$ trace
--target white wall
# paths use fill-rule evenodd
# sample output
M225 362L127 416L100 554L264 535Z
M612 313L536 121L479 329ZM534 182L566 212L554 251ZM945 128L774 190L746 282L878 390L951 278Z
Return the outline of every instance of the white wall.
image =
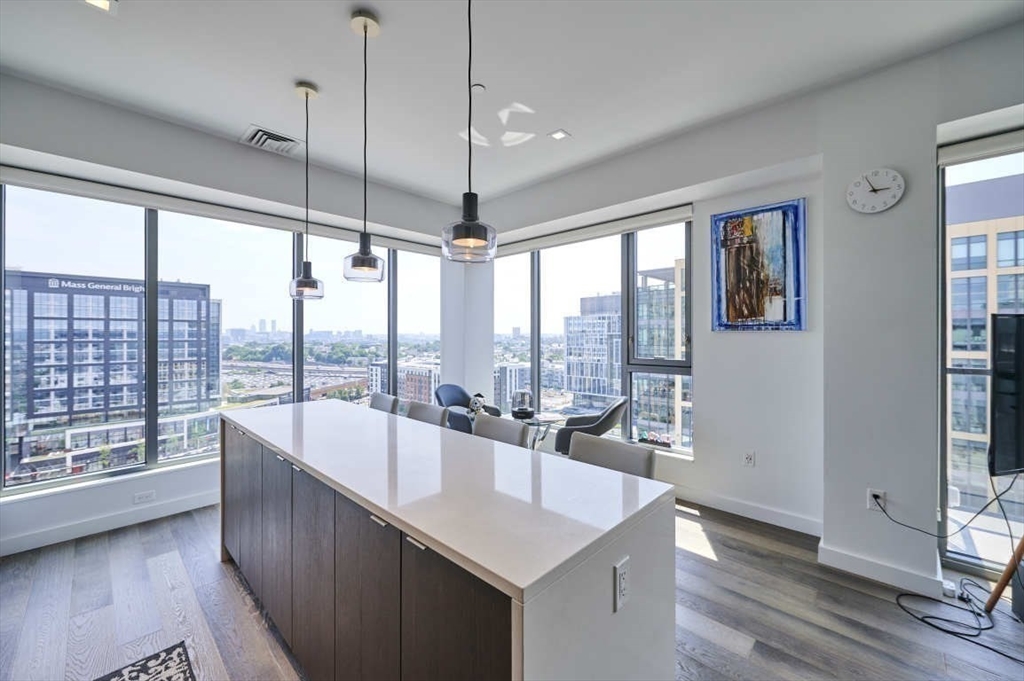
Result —
M823 267L824 235L820 179L763 187L695 203L691 270L693 310L692 314L695 456L691 461L662 455L658 463L660 477L676 484L679 497L820 536L821 531L823 476ZM711 332L711 262L710 215L795 198L807 198L808 323L806 332ZM747 451L756 451L756 467L743 467L742 456Z
M220 460L205 460L185 465L102 479L66 488L58 488L11 496L0 500L0 556L14 553L218 503L220 495ZM156 500L138 505L133 504L134 494L148 491L156 491Z

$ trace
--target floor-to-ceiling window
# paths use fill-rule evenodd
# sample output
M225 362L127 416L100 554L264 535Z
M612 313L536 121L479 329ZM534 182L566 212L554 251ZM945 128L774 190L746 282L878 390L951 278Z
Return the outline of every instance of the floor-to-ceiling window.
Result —
M145 425L143 411L146 383L143 348L145 283L145 210L136 207L18 187L4 187L4 439L4 486L11 486L136 465L144 462Z
M399 251L396 256L398 281L397 294L397 383L396 390L385 391L398 396L402 400L412 400L429 403L435 402L434 391L440 383L441 367L440 328L440 257L407 251Z
M993 483L999 492L1008 486L1010 478L989 479L987 461L990 432L989 416L991 380L990 376L989 315L994 312L1024 312L1024 153L1011 152L947 163L943 168L945 228L945 316L944 381L945 409L944 438L946 491L945 532L956 532L993 498ZM995 567L1004 563L1012 547L1007 525L998 505L993 504L966 528L945 542L946 558ZM1018 482L1002 499L1014 538L1024 532L1024 483Z
M615 235L546 249L540 252L541 354L541 385L540 408L543 413L568 415L599 412L622 393L622 321L621 236Z
M158 322L158 397L159 409L158 456L160 460L219 451L219 414L220 410L292 402L292 305L286 289L292 261L292 237L289 232L166 211L158 212L158 267L160 292Z
M629 348L628 366L630 379L632 437L638 441L672 448L691 449L693 444L691 355L687 285L687 229L683 222L640 231L628 236L634 246L628 264L634 287L629 295L633 343Z
M497 258L494 262L494 290L495 294L494 317L494 404L504 413L510 412L512 395L518 390L531 390L531 257L530 252Z
M322 300L307 302L304 306L304 386L311 400L332 398L366 405L372 392L387 392L388 308L388 281L369 283L346 281L343 276L343 259L358 248L355 243L311 235L309 239L309 255L313 263L315 276L325 281L325 296ZM388 260L387 248L373 247L374 254Z

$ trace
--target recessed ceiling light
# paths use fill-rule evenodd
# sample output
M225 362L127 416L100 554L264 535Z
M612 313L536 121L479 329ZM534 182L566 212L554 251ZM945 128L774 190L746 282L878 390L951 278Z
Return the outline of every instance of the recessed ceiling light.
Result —
M118 0L82 0L87 4L110 14L116 14Z
M560 140L565 139L571 137L569 133L563 129L559 129L549 133L550 137L556 140Z

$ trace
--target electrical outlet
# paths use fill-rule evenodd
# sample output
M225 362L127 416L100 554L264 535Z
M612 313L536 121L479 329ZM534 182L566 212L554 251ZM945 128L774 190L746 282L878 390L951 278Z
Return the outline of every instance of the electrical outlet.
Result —
M752 450L744 453L743 458L743 465L746 467L755 467L756 463L756 452Z
M866 503L867 510L878 512L882 512L882 510L886 505L886 493L884 490L880 490L868 488L867 491ZM880 497L877 501L873 498L876 494Z
M147 491L135 493L133 497L133 504L136 505L156 501L156 491L154 490Z
M629 580L629 555L619 561L614 567L614 599L613 612L618 612L628 601L630 589Z

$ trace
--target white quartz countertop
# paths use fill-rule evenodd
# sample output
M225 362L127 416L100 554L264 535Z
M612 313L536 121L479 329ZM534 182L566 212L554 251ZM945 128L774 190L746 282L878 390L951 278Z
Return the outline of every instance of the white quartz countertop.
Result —
M523 604L606 544L661 503L674 499L673 486L447 429L336 400L321 401L223 412L223 419L285 457L329 486Z

